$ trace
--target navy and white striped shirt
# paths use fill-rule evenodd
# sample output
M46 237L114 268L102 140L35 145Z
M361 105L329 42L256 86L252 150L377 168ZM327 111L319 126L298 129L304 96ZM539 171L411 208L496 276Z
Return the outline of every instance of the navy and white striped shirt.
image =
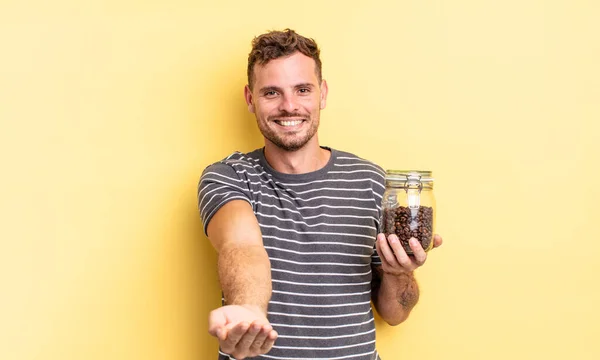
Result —
M244 200L250 203L259 223L264 245L271 263L272 294L268 307L268 319L279 335L270 353L251 359L323 359L374 360L379 359L375 346L375 329L371 301L372 265L382 264L374 249L381 211L381 202L384 189L384 171L378 166L352 154L332 149L330 160L323 169L303 174L286 174L275 171L267 162L262 148L246 154L237 152L205 169L199 183L198 201L205 231L211 218L221 206L234 199ZM234 358L221 352L218 360L229 360Z

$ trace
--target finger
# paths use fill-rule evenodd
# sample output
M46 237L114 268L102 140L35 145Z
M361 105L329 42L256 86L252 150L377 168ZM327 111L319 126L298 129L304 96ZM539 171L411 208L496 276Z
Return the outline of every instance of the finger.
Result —
M209 334L213 336L218 337L217 334L218 329L222 329L226 324L226 318L224 314L220 309L217 309L210 312L208 322L209 320L209 324L208 328Z
M388 241L387 241L394 257L394 263L396 264L400 264L398 260L398 254L405 253L404 248L402 244L398 238L398 236L391 234L393 235L388 236Z
M385 236L379 236L376 245L379 256L382 260L387 266L392 266L396 263L394 255L389 245L388 240L386 240ZM396 235L390 235L391 237Z
M260 324L256 324L252 323L248 328L248 329L238 342L235 347L236 352L241 353L246 353L250 351L250 348L255 340L256 336L258 335L261 330L262 326Z
M409 255L406 252L400 241L396 235L390 235L389 240L394 250L395 262L403 269L411 271L414 266L413 261Z
M253 356L257 356L255 355L261 354L261 349L267 338L269 334L272 330L272 327L269 325L263 325L260 329L260 331L256 336L250 348L252 355Z
M227 338L221 342L221 346L224 351L229 353L234 351L238 342L239 342L243 335L248 331L249 325L247 322L243 322L236 325L229 330L227 334Z
M436 234L434 236L434 243L433 247L435 248L441 246L443 242L442 237L440 235Z
M384 241L385 241L385 234L381 233L379 233L376 238L376 240L375 244L378 255L381 257L383 256L382 252L380 248L380 243Z
M226 340L228 334L228 330L225 328L218 328L215 335L220 342Z
M414 261L418 267L424 264L427 257L426 253L417 239L413 237L409 239L409 245L413 251Z
M263 354L266 353L273 347L274 343L278 336L277 332L275 330L271 330L268 336L263 344L261 348L261 351Z

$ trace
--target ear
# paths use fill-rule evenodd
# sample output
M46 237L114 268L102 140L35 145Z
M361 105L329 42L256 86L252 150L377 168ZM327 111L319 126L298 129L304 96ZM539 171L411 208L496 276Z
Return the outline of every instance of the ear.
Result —
M320 90L321 93L320 98L320 109L324 109L326 106L326 102L328 91L328 86L326 80L322 80Z
M249 112L254 113L255 111L254 107L252 91L250 90L249 85L246 85L244 89L244 92L245 100L247 104Z

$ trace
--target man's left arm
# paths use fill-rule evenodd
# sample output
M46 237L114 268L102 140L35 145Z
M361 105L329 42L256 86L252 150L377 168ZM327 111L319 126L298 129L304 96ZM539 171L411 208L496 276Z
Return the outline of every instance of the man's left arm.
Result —
M419 289L414 274L414 270L423 265L427 258L427 254L416 239L412 238L409 243L414 255L407 255L396 235L390 235L387 240L384 234L378 234L376 244L376 249L381 260L382 264L373 267L372 292L372 300L379 315L390 325L398 325L407 319L411 311L418 301L419 297ZM434 237L434 249L442 244L442 239L437 233Z

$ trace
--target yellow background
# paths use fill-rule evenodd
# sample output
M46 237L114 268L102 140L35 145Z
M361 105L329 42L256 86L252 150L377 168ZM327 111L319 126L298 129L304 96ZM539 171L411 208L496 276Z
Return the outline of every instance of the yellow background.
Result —
M252 37L267 30L290 27L317 40L322 49L323 71L331 89L327 108L322 113L321 144L357 153L388 168L431 169L436 177L437 229L446 242L418 273L423 297L407 322L393 329L378 321L378 347L384 359L598 359L600 319L600 234L598 227L600 196L599 144L600 96L600 7L596 1L487 1L473 0L340 2L222 1L0 1L0 216L0 360L46 360L216 359L216 342L206 334L207 313L220 303L215 253L202 233L196 206L196 184L203 167L235 150L248 151L261 146L262 139L243 101L246 60Z

